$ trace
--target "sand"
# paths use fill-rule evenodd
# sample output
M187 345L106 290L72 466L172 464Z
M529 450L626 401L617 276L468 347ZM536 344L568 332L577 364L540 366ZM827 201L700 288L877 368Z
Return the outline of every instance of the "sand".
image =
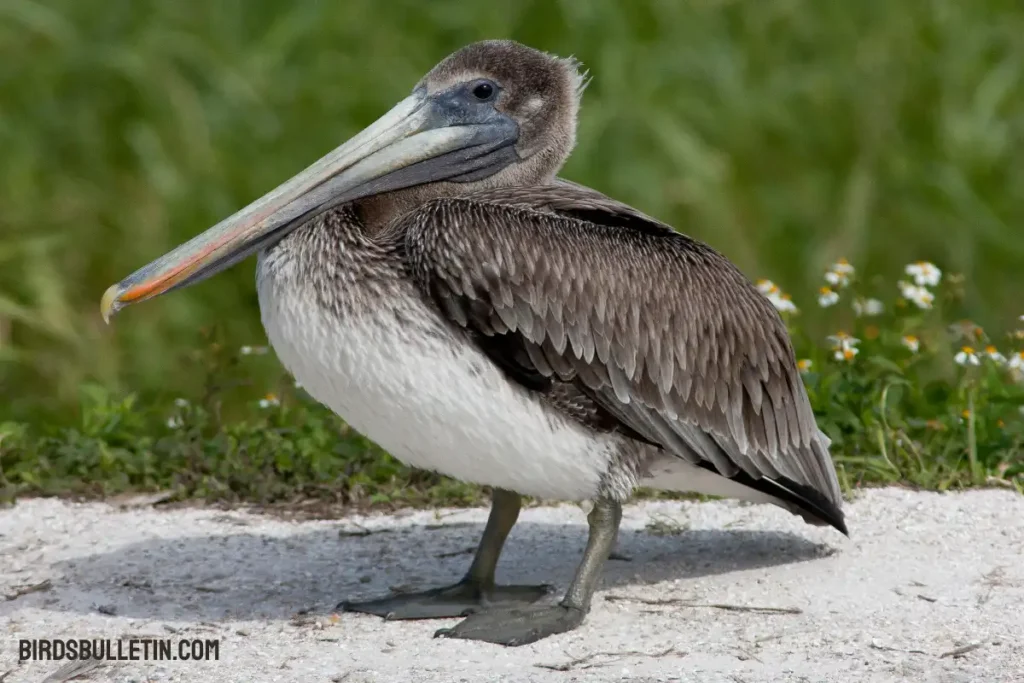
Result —
M456 621L387 622L367 615L333 614L337 601L451 582L464 572L487 514L485 509L426 511L297 522L245 511L67 502L49 499L24 500L0 513L0 667L3 683L67 679L67 662L17 660L20 638L142 638L220 640L218 661L117 661L83 672L83 681L329 682L568 681L699 681L703 683L906 681L948 683L1024 681L1024 498L1010 491L986 490L944 495L883 488L862 492L848 507L851 538L809 525L774 507L723 502L643 502L627 507L615 557L608 564L589 618L579 630L517 648L432 638L433 631ZM525 510L512 534L498 572L500 581L568 584L585 542L585 515L577 505L551 505Z

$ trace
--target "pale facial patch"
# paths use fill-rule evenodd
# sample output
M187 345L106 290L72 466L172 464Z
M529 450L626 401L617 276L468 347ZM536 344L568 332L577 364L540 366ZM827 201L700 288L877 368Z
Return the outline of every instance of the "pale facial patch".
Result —
M524 103L523 108L523 114L526 116L532 116L538 113L544 107L544 100L539 96L533 96Z

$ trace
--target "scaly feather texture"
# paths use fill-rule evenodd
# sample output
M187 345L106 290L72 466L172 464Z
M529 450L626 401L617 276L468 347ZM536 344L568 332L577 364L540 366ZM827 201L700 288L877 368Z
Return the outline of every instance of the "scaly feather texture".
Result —
M400 220L390 237L402 236L405 257L419 286L454 323L486 336L519 335L527 355L516 362L564 382L575 382L634 432L696 465L708 463L723 477L787 481L820 494L828 505L839 509L842 498L825 435L817 428L784 325L774 308L729 261L711 248L592 190L562 182L543 186L494 189L463 197L434 200Z

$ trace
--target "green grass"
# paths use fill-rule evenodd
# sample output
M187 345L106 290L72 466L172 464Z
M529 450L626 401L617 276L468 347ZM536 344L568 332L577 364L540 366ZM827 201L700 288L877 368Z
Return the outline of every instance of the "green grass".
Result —
M270 499L320 489L356 501L469 490L403 470L357 437L335 438L335 419L278 389L286 403L277 413L257 409L253 399L284 382L273 358L250 359L231 382L208 370L209 357L262 341L250 262L192 289L128 310L108 329L98 316L98 299L108 285L257 197L353 134L406 94L422 73L450 51L472 40L503 36L583 60L594 78L584 100L578 148L563 174L622 199L721 249L752 277L768 277L805 297L795 332L821 372L807 376L820 415L836 438L837 461L849 482L899 480L940 487L975 482L1019 468L1019 415L998 416L987 400L1008 401L1014 385L979 374L957 374L942 326L966 317L991 330L1012 331L1024 303L1024 7L1012 0L859 0L533 1L514 3L228 0L5 0L0 3L0 379L3 475L16 490L112 490L174 486L187 495L226 495ZM828 264L842 256L858 265L863 293L891 301L904 264L924 258L963 278L921 330L935 335L930 353L909 362L893 340L866 340L856 363L827 372L823 336L850 322L814 305L812 294ZM198 407L186 429L169 430L165 424L177 396ZM968 432L958 421L971 395L977 408ZM911 323L898 316L886 320L890 336ZM917 435L918 420L946 425ZM220 348L203 336L215 322ZM1004 352L1016 349L993 333Z

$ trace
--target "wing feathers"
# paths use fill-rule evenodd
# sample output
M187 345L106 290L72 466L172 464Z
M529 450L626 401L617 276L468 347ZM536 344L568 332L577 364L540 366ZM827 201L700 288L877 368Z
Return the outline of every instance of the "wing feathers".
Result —
M540 374L582 384L613 415L641 435L686 458L707 461L723 476L786 478L794 486L813 489L838 508L842 501L826 438L818 429L796 367L785 327L771 304L721 254L599 193L563 182L549 186L492 190L470 198L434 200L400 220L404 254L416 280L455 324L486 334L517 333L525 339L526 356Z

